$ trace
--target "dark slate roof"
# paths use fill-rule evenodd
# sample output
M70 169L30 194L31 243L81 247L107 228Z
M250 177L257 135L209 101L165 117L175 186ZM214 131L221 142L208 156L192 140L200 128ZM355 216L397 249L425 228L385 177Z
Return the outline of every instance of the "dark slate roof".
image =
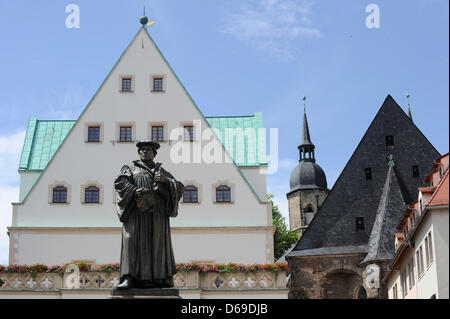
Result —
M405 203L410 203L417 197L418 187L424 186L423 179L432 169L430 165L440 154L426 138L394 100L390 95L388 95L344 169L316 215L295 247L288 257L298 255L309 255L308 251L324 254L348 253L358 251L363 246L368 244L371 233L380 203L389 168L387 164L388 155L392 154L396 164L395 168L396 190L388 199L390 207L399 207L393 202L398 200L400 191ZM398 213L400 217L396 220L388 219L387 224L382 227L395 229L404 211ZM356 230L356 217L364 217L365 230ZM386 136L394 136L394 147L386 147ZM413 165L419 165L420 177L413 177L412 172ZM372 180L365 180L365 169L370 167L372 172Z
M309 130L308 122L307 121L306 110L304 110L303 125L302 136L302 140L301 145L313 145L313 143L311 141Z
M327 189L327 183L326 176L323 170L319 165L315 163L315 157L313 156L310 158L304 158L300 160L298 165L292 172L290 176L290 190L288 194L303 189L313 189L318 188ZM312 144L305 109L304 113L303 122L302 139L301 143L298 147L300 151L305 150L310 153L315 148L314 144Z
M389 168L386 179L380 199L379 205L366 250L367 254L361 263L363 264L376 261L389 260L394 256L394 236L396 229L392 226L402 218L403 213L408 207L407 203L405 203L402 192L395 173L394 162L390 162Z
M318 188L327 189L327 183L326 176L324 172L320 166L313 162L309 161L301 161L298 165L292 172L290 176L290 192L302 189L311 189Z

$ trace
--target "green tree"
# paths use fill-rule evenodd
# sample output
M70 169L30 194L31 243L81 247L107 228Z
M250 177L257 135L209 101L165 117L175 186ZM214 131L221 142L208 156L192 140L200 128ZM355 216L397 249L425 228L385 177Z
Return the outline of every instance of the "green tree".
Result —
M290 248L300 239L298 232L294 231L289 231L285 221L285 217L280 213L278 206L273 203L274 194L268 194L267 198L272 204L272 215L273 225L275 226L274 241L274 255L275 261L277 260Z

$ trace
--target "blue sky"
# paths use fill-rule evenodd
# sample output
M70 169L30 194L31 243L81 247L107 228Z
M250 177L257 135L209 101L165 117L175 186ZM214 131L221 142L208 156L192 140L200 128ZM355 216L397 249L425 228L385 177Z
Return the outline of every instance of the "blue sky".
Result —
M449 33L448 0L361 1L270 0L214 1L210 0L68 1L0 1L0 37L2 45L0 52L0 154L0 264L7 264L8 249L6 226L10 224L12 202L18 199L19 176L17 171L24 134L29 117L35 116L41 119L76 119L93 95L139 28L139 20L145 3L148 17L156 22L149 29L150 34L198 106L206 116L231 115L248 115L262 111L266 128L278 128L279 146L279 168L276 174L267 176L268 192L276 194L275 201L287 217L286 193L289 189L289 174L297 164L303 106L302 97L307 96L307 112L312 141L316 146L316 160L324 170L331 189L388 93L407 111L406 93L410 94L414 121L439 152L448 153L449 111ZM66 28L66 6L72 3L80 7L80 29ZM377 4L380 10L380 27L368 29L366 25L366 5Z

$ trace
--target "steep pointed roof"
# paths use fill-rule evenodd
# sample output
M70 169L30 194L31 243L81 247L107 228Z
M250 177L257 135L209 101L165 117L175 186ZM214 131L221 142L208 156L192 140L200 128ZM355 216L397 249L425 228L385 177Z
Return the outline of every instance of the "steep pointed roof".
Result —
M311 141L305 107L304 112L303 119L302 142L298 147L300 156L299 163L291 173L290 178L290 190L288 194L303 189L327 189L327 183L326 176L322 168L316 163L314 151L315 147Z
M199 117L205 121L206 125L210 128L214 128L197 105L177 75L160 50L148 32L144 24L139 29L101 84L75 121L70 121L70 127L61 134L58 142L54 144L55 148L50 151L49 155L39 162L37 170L42 171L23 199L18 203L25 203L25 202L58 153L76 128L81 125L80 121L90 108L107 83L110 83L113 73L117 71L121 63L124 59L134 48L139 47L144 49L144 42L153 46L155 50L152 49L152 54L161 58L168 70L173 76L192 104ZM267 199L259 195L246 177L233 157L229 152L221 137L216 135L215 130L212 132L222 144L224 152L229 155L236 169L258 201L261 203L266 203ZM265 149L265 136L260 134L257 141L258 145L264 145L256 154L261 155L258 159L258 164L256 161L244 166L267 166L267 162L262 154ZM28 165L31 152L22 152L21 169L18 170L29 170ZM28 145L33 143L32 139L34 135L26 133L26 137L30 137L24 144L24 150L31 150ZM262 124L262 116L258 116L258 120L255 128L261 128ZM250 160L254 159L253 155ZM244 156L244 161L247 159Z
M392 97L388 95L357 147L332 188L326 199L296 246L288 256L306 256L314 254L361 253L367 252L367 246L375 220L389 169L386 164L386 158L390 153L394 156L396 164L396 180L404 201L408 203L417 198L418 187L424 186L423 179L432 169L430 165L440 154L415 125ZM364 219L364 230L357 230L355 221L357 217ZM421 177L413 177L412 170L413 165L419 166ZM386 146L386 136L392 136L394 140L394 146ZM372 178L367 181L365 175L366 168L371 168ZM390 196L388 202L395 200L395 196ZM405 210L401 210L397 224Z
M300 146L305 145L313 145L313 143L311 141L309 129L306 112L306 108L304 111L303 121L302 140Z
M376 261L389 260L394 256L394 243L392 239L396 231L396 226L404 211L408 206L403 197L396 175L394 167L395 163L391 160L389 163L389 167L376 215L374 223L371 232L367 247L367 255L360 264L364 264Z

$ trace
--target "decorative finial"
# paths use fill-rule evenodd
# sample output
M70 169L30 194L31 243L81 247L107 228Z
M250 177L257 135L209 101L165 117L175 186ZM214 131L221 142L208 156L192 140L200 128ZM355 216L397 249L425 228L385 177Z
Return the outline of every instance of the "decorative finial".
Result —
M147 16L145 14L145 6L144 4L143 11L143 16L140 18L140 22L144 28L145 28L154 24L156 22L153 20L149 22L149 20Z
M147 26L148 22L148 18L146 16L142 16L140 19L140 22L144 28Z
M409 92L406 96L406 97L408 101L408 115L411 121L413 120L412 117L410 106L410 96Z
M388 161L388 166L390 167L394 167L395 165L395 163L393 159L393 155L391 153L389 156L388 154L389 163Z
M306 97L305 95L302 99L304 103L304 111L306 114Z

